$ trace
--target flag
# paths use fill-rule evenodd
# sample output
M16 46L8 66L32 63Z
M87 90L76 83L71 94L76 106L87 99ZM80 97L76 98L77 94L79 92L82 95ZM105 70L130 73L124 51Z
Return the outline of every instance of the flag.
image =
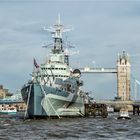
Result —
M34 66L37 68L39 68L39 66L36 61L34 57Z

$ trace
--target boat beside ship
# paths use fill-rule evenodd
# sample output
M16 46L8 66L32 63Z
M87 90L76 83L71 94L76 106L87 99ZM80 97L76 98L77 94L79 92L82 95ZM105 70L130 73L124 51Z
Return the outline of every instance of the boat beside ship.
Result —
M85 103L89 103L89 99L88 95L80 88L83 86L83 82L80 77L81 77L81 73L79 69L77 69L73 70L70 66L69 61L69 57L68 53L64 50L64 46L68 43L65 43L62 37L62 33L65 32L70 31L70 29L65 27L64 26L64 25L60 23L60 16L57 23L54 26L47 29L44 29L52 33L52 35L54 42L51 46L52 48L51 52L48 57L48 58L44 63L39 66L34 58L34 69L32 75L32 80L27 82L22 88L21 91L22 96L27 106L26 113L25 111L25 115L26 117L27 113L29 118L40 117L51 117L55 116L59 117L64 116L84 116L85 114Z
M114 113L114 107L110 106L107 106L107 112L110 113Z
M3 104L1 105L0 106L0 115L5 114L12 115L16 115L17 113L17 108L13 105L7 105L9 104L5 105L7 104Z
M119 113L119 117L118 115L117 119L123 119L123 120L127 119L131 119L131 117L130 117L127 109L121 109Z

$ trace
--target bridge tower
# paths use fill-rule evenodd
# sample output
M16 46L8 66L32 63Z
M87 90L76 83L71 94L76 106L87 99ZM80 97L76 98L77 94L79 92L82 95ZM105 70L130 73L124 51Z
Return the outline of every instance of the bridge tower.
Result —
M125 101L130 100L130 69L131 67L129 58L128 54L124 53L126 52L124 50L122 55L118 55L117 64L117 99L123 100Z

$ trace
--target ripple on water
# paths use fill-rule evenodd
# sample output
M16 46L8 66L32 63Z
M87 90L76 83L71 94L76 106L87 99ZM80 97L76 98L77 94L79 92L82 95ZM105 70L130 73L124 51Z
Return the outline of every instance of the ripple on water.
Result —
M47 120L29 120L25 121L16 119L0 119L0 139L16 140L24 139L24 140L53 139L66 139L70 140L76 139L74 140L80 139L80 140L101 139L110 139L108 140L115 139L139 139L140 135L140 116L132 116L132 120L128 121L128 120L124 121L120 121L115 119L116 115L112 115L107 118L62 118L61 120L57 119Z

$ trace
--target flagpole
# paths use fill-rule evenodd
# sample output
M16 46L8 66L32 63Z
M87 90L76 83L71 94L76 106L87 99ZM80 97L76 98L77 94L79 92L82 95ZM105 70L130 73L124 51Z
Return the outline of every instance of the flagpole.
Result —
M39 78L38 77L39 71L39 67L40 67L36 61L35 57L33 60L33 74L34 78ZM36 80L38 79L34 79Z
M34 64L35 58L33 58L33 80L35 77L35 65Z

